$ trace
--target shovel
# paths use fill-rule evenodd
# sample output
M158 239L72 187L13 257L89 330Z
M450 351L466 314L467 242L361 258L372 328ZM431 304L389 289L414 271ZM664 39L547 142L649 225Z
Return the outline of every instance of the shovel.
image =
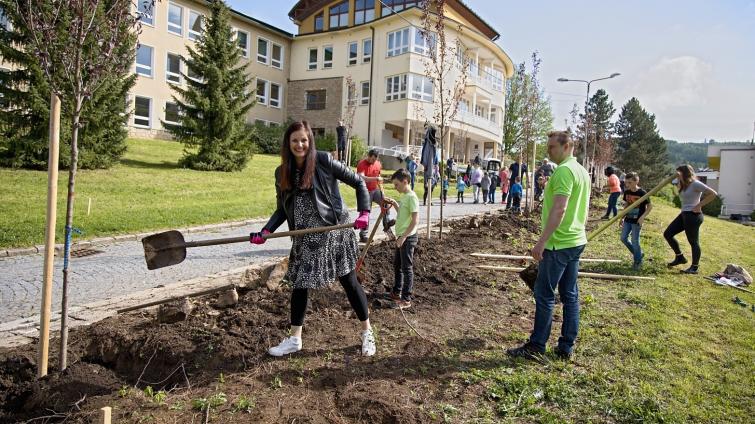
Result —
M181 232L174 230L152 235L142 239L147 267L149 271L181 263L186 259L186 248L245 242L249 242L250 237L246 236L185 242ZM284 232L267 234L262 236L265 240L274 238L289 237L326 232L340 229L353 228L353 223L346 223L337 225L296 230Z
M387 214L388 210L391 208L391 204L383 201L380 207L381 211L374 225L367 242L357 262L356 268L358 281L362 282L364 279L363 273L361 271L362 266L366 257L368 250L376 233L378 227L382 222L383 217Z

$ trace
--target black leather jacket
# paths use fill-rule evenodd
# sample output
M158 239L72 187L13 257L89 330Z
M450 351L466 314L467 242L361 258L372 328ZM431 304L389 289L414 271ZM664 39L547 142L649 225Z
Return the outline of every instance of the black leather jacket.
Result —
M318 151L316 155L315 177L313 181L313 192L315 204L322 219L329 225L335 225L340 224L339 219L342 213L347 207L341 197L339 187L339 180L356 189L357 211L369 211L371 201L364 180L340 162L333 159L330 154ZM273 233L286 220L290 230L295 229L294 216L294 210L295 190L282 191L280 185L281 165L275 171L275 181L277 204L277 209L263 228Z

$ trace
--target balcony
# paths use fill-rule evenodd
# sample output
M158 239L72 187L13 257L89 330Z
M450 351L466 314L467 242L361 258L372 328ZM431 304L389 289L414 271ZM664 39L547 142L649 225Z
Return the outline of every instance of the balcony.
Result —
M492 77L485 75L473 75L469 74L466 81L467 86L475 86L481 88L485 90L489 93L493 95L500 95L503 91L503 87L502 82L494 82Z
M486 131L495 135L495 138L499 138L502 134L502 125L485 118L469 112L459 110L456 115L455 119L458 121L470 126Z

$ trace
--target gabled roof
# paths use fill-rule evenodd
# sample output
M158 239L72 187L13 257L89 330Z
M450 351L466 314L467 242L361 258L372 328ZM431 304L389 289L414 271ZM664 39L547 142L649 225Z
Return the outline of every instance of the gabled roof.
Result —
M461 0L449 0L447 4L471 23L482 33L489 38L494 41L500 37L500 34L490 25L486 22L468 6ZM332 0L299 0L292 8L289 12L289 17L296 22L300 23L305 19L334 1ZM380 1L376 0L376 3Z

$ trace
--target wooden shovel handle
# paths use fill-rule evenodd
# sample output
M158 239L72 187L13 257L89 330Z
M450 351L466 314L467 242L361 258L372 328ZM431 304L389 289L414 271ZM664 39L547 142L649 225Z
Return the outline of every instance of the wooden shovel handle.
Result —
M265 240L274 238L289 237L297 236L316 233L321 233L340 229L353 228L353 223L346 223L332 226L319 227L288 231L284 232L266 234L262 236ZM183 247L197 247L246 242L250 240L250 236L239 236L241 237L236 237L216 239L187 242Z
M648 198L659 191L676 177L676 175L671 175L662 181L650 191L627 207L625 208L615 216L593 231L587 236L588 242L605 230L607 228L618 220L622 218L633 209L637 207Z

